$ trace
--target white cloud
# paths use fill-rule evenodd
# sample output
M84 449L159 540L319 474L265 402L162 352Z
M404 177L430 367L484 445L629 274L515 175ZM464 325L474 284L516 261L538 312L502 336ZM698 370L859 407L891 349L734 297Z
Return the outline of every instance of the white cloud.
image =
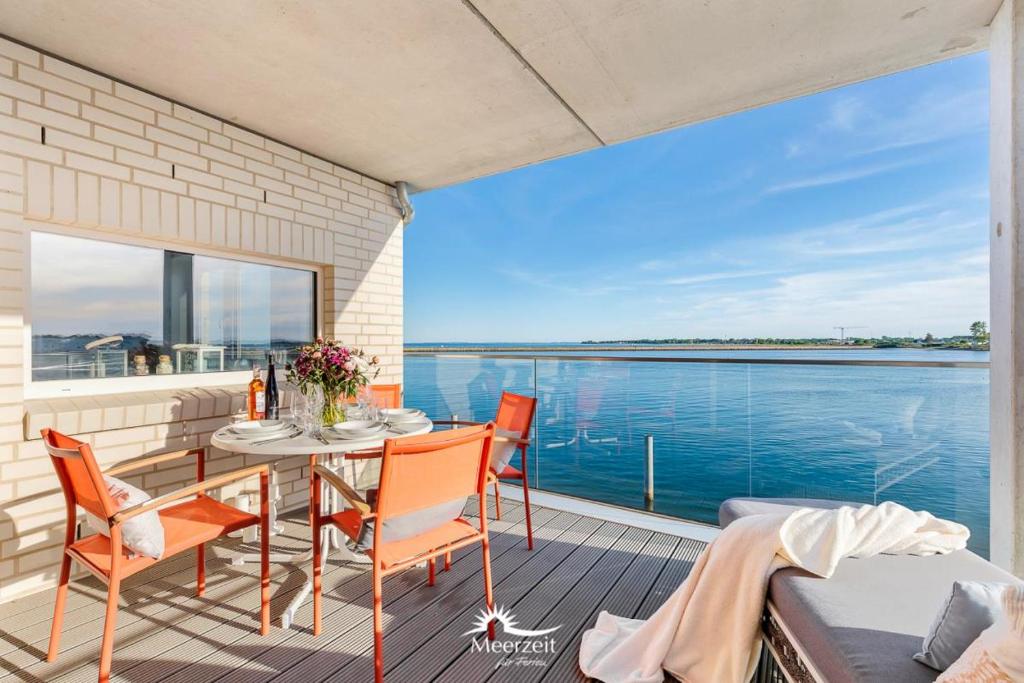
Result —
M579 296L598 296L632 290L633 286L622 284L616 284L605 279L590 282L590 278L584 274L576 273L563 273L557 278L548 274L538 273L515 267L497 268L497 272L506 277L521 283L555 291L565 294Z
M988 94L986 90L951 91L943 87L926 93L901 115L888 117L861 131L860 136L866 145L857 154L866 155L884 151L934 143L969 134L984 132L988 124Z
M869 114L866 104L860 98L852 96L844 96L834 101L829 108L829 118L822 124L823 128L831 130L848 131L854 130Z
M831 270L814 270L781 277L761 287L729 292L716 297L701 295L678 298L672 306L663 307L661 316L663 329L685 330L686 336L832 336L832 326L844 324L866 325L865 334L922 334L929 332L940 335L963 333L971 321L985 316L988 306L987 250L973 250L952 258L912 259L880 267L870 266Z
M929 159L923 158L905 159L893 162L865 165L812 175L770 186L762 191L762 195L771 195L798 190L844 183L890 172L911 166L922 164Z
M656 284L671 286L698 284L731 280L752 278L778 274L778 270L761 270L757 271L737 271L706 273L667 278Z
M918 203L895 207L851 219L795 232L778 240L778 248L794 257L817 258L844 256L861 256L901 252L919 252L940 247L948 248L978 244L987 234L984 218L974 216L965 216L940 204Z
M816 152L831 159L842 153L854 158L894 150L942 142L966 135L984 132L988 124L988 94L985 89L957 90L946 86L932 88L896 111L885 107L885 103L872 103L862 98L850 96L841 97L830 105L825 116L816 128L811 128L808 133L787 142L784 151L786 160Z

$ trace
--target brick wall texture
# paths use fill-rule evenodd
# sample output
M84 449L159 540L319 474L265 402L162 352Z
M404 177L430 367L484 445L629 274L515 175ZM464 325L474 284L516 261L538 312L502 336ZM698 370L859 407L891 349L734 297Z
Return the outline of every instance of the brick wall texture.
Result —
M0 38L0 602L54 585L63 536L64 509L56 478L35 430L51 416L55 426L91 443L103 465L167 450L208 445L211 433L241 407L241 387L140 392L133 395L26 401L24 389L26 356L24 324L28 302L28 233L54 225L70 226L109 241L125 236L165 242L187 252L189 247L319 266L323 271L322 333L382 357L381 383L402 381L402 224L393 187L185 107ZM184 460L131 479L155 496L192 481L193 463ZM305 471L299 462L278 466L285 507L305 504ZM211 451L207 471L213 473L251 464L246 457Z

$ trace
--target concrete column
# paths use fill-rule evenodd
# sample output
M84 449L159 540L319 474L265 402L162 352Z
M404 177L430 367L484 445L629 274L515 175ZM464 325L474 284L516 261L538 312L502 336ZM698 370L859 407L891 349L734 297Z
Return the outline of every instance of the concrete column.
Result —
M1024 380L1024 256L1022 234L1024 227L1024 89L1024 0L1005 0L991 25L990 50L990 185L991 199L990 232L990 309L991 349L990 427L991 449L991 525L990 536L992 561L1020 576L1024 576Z

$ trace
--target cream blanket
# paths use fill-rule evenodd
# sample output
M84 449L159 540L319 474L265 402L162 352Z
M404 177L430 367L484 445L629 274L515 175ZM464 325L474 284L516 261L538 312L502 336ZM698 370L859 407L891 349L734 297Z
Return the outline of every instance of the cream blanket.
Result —
M617 617L602 611L594 628L584 633L579 654L581 671L606 683L661 683L664 669L686 683L746 683L752 677L760 651L759 623L771 574L782 567L796 566L823 577L831 576L840 560L846 557L869 557L880 553L922 555L945 553L964 548L970 533L966 527L888 502L877 506L847 507L831 510L800 509L788 515L770 514L742 517L731 524L703 551L685 581L656 613L645 621Z

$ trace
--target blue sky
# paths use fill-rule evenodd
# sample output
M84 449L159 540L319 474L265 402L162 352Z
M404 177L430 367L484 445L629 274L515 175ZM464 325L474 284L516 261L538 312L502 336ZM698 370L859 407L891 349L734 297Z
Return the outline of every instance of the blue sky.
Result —
M415 196L417 218L405 233L406 341L568 341L654 337L832 336L836 325L862 326L861 335L958 334L988 312L988 55L977 54Z

